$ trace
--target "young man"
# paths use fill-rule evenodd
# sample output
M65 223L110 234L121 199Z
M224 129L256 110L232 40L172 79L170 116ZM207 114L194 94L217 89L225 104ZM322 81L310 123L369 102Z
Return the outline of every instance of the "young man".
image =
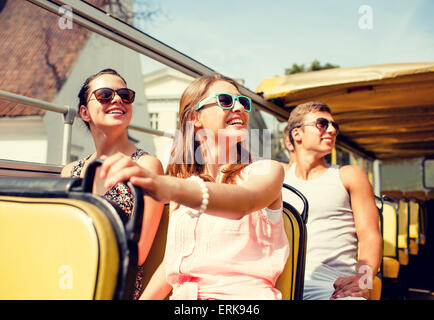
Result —
M298 106L292 111L288 121L289 138L295 150L295 162L286 173L284 182L295 187L305 195L309 204L307 231L307 247L305 276L304 299L316 300L335 299L367 299L373 278L376 274L382 254L382 243L379 227L379 220L372 187L365 172L358 166L349 165L340 167L327 165L324 157L332 152L338 132L338 125L334 122L330 109L326 104L318 102L309 102ZM295 201L288 192L283 192L283 200L290 203Z

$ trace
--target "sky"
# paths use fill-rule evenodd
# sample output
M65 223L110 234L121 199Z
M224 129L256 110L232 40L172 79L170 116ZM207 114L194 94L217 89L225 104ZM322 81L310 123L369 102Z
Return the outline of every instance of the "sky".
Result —
M145 1L152 7L160 9L160 14L153 19L139 26L142 31L198 61L214 70L232 78L243 79L246 86L254 92L261 80L284 74L286 68L290 68L294 63L309 66L313 60L317 59L323 64L328 62L344 67L403 62L434 62L434 0L306 0L300 1L284 0L141 0ZM144 70L153 69L151 65L144 64Z

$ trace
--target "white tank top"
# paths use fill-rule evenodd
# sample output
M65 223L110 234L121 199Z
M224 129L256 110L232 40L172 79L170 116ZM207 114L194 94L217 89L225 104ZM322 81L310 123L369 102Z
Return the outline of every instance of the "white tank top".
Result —
M342 276L355 275L357 248L358 244L353 215L351 207L349 194L342 183L339 174L339 167L335 165L332 166L319 177L311 180L302 180L296 177L295 172L295 163L287 172L284 182L294 187L304 194L308 201L309 206L307 228L307 244L305 278L307 280L320 279L321 275L317 276L314 271L321 272L330 268ZM294 205L297 209L301 210L300 203L296 196L284 189L282 189L283 200Z

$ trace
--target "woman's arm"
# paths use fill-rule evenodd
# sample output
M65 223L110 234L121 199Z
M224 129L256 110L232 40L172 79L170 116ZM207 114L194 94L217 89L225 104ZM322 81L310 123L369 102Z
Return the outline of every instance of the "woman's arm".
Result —
M67 177L65 178L71 177L71 174L72 168L75 162L70 162L72 163L69 163L62 168L60 175L60 177Z
M164 258L158 267L154 272L151 278L139 299L142 300L161 300L166 298L169 294L173 287L167 282L166 278L166 274L164 262ZM169 208L169 212L172 213L176 208L176 203L170 202Z
M154 273L139 299L142 300L162 300L166 298L172 289L171 285L167 282L166 278L166 274L165 270L164 261L163 261Z
M164 207L163 203L159 202L148 196L144 196L144 212L140 239L138 245L139 252L138 253L138 265L142 265L145 261L154 240L161 218ZM156 158L149 155L138 158L137 162L139 165L159 175L164 174L163 168L160 161Z
M238 185L224 184L206 182L210 197L206 212L208 213L232 219L238 219L253 211L268 207L275 209L281 197L281 189L284 177L284 170L279 163L269 160L261 160L249 173L247 179ZM202 192L198 182L167 176L157 175L137 165L125 156L119 154L105 159L101 171L102 176L106 178L106 187L110 187L118 182L128 180L140 187L150 196L156 200L162 202L173 201L195 209L200 207L202 200Z

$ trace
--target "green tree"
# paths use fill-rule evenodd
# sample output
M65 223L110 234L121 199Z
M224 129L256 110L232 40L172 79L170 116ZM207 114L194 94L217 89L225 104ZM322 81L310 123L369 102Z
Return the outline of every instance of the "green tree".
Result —
M335 65L327 62L325 65L321 65L319 61L315 59L307 69L304 64L299 65L297 64L293 64L291 68L289 68L285 69L285 75L288 75L297 73L315 71L328 69L337 68L339 67L339 65Z
M288 75L297 73L306 72L305 65L303 64L304 65L293 64L291 68L289 68L285 69L285 75Z

